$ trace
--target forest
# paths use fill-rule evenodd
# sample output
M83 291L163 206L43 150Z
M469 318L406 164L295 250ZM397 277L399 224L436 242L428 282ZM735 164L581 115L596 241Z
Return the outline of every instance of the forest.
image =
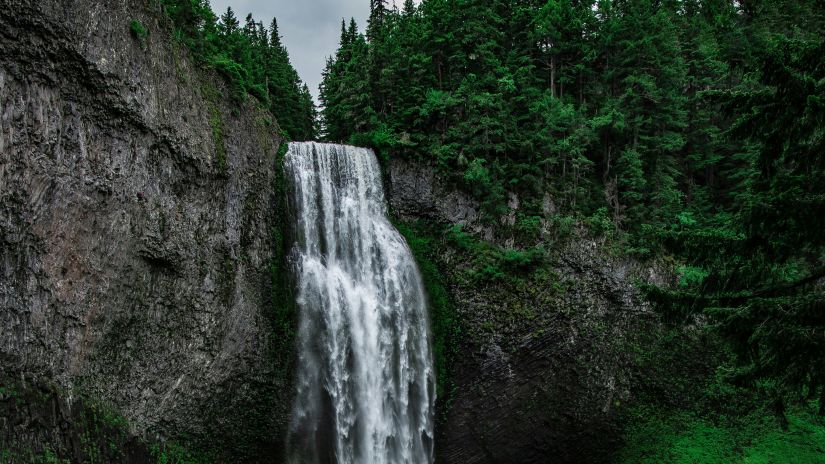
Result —
M786 407L816 397L825 416L825 72L825 10L818 1L638 0L569 1L559 0L424 0L419 7L407 0L401 10L373 0L369 22L363 34L354 21L341 24L340 48L327 64L321 89L322 114L320 131L326 139L373 147L385 154L434 163L442 174L482 201L491 224L506 211L508 193L518 193L523 206L515 225L522 247L535 244L544 195L550 195L563 215L588 223L596 233L610 233L626 253L644 259L665 253L680 262L677 288L645 287L666 320L678 324L702 318L726 338L737 359L732 379L768 391L781 421Z
M222 75L229 83L233 99L242 101L251 96L258 100L276 118L283 136L290 140L309 140L315 137L316 112L314 102L307 86L303 83L289 60L288 52L282 44L277 19L273 18L269 28L248 14L242 27L231 6L219 18L213 11L207 0L162 0L166 14L173 21L177 41L187 47L203 67L213 69ZM140 35L140 27L133 26L133 34Z

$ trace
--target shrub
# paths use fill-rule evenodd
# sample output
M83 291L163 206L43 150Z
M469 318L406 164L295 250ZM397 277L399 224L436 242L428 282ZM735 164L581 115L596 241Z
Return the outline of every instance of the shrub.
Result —
M139 41L141 48L144 49L146 48L146 37L148 37L148 31L141 22L133 19L130 23L130 30L133 37L134 38Z
M218 72L226 78L231 85L232 95L237 101L245 101L248 90L246 84L250 80L247 71L242 65L225 55L219 55L213 59L211 63Z
M546 253L543 247L537 247L532 249L522 250L508 250L503 253L500 259L506 268L513 271L525 272L531 270L543 262Z
M519 218L515 225L515 229L518 234L520 239L524 241L535 241L539 239L541 234L541 216L525 216Z
M576 219L573 216L557 215L552 218L552 222L556 232L556 236L561 239L568 237L572 234L574 227L576 223Z
M709 271L698 267L687 266L683 266L678 269L679 275L679 287L698 287L704 280L709 275Z
M605 206L596 210L586 221L589 228L592 233L598 236L612 235L615 230L614 224L611 219L608 210Z

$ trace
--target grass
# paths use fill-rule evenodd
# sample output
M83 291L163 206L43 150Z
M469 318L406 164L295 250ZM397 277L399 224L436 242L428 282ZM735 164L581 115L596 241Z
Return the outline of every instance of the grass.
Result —
M776 419L764 410L759 410L743 417L710 419L687 413L671 415L652 409L640 409L635 412L637 418L627 431L626 444L618 461L623 464L652 464L656 463L689 464L778 464L783 463L806 464L819 464L825 462L825 428L821 419L808 410L795 410L788 414L789 426L787 431L783 430Z

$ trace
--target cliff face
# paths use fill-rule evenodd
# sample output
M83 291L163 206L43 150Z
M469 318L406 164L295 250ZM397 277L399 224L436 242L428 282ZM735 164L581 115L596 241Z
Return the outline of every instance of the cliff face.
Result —
M548 245L550 266L543 272L489 280L469 278L466 271L475 266L472 254L441 239L434 239L432 257L444 276L460 332L450 380L454 387L440 417L436 443L439 463L546 463L610 462L621 445L622 413L645 373L637 358L644 334L652 330L652 315L632 283L636 279L661 283L664 271L612 256L601 241L573 230L572 236ZM513 245L512 237L495 235L495 228L479 220L479 204L440 181L430 167L394 159L389 168L390 200L393 211L403 220L423 220L444 225L457 225L506 248ZM518 212L518 199L511 197L510 215L501 219L506 224ZM543 222L545 237L554 236L550 220ZM548 220L554 212L549 198L545 206Z
M261 113L249 103L233 114L237 104L219 97L220 79L201 74L171 38L170 27L155 2L124 0L115 2L44 0L1 0L0 5L0 371L0 378L13 378L19 387L52 382L68 397L83 395L122 413L137 436L204 442L242 459L277 452L290 398L289 354L277 353L273 330L270 268L277 251L274 235L280 216L273 188L279 171L275 161L280 141ZM39 448L45 442L59 443L61 432L20 416L0 419L0 441ZM150 32L140 38L129 29L135 20Z

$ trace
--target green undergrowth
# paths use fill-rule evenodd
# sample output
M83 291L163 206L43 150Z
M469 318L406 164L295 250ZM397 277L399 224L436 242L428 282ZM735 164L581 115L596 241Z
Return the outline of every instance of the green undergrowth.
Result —
M155 444L150 447L152 458L156 464L209 464L217 461L213 457L203 454L195 453L175 443L166 443L164 444Z
M504 249L479 239L464 231L460 225L454 225L447 228L444 233L447 243L466 254L472 258L472 265L466 269L466 276L470 281L478 283L485 282L508 281L512 282L523 279L541 268L547 262L547 252L542 245L524 249Z
M820 417L816 417L808 408L794 410L788 414L788 430L783 430L774 416L762 408L744 416L707 418L688 412L670 414L666 411L643 407L634 411L636 419L626 432L627 445L621 454L620 462L624 464L657 464L662 463L685 464L692 463L715 464L761 464L778 463L813 464L825 462L825 427Z
M624 444L617 461L623 464L693 463L700 464L759 464L780 463L809 464L825 462L825 421L817 415L815 402L787 399L789 407L786 413L788 428L783 431L782 422L776 412L772 384L747 385L737 380L734 354L713 331L700 327L689 329L679 326L653 324L639 333L627 353L643 375L633 393L636 401L622 412L625 420Z

